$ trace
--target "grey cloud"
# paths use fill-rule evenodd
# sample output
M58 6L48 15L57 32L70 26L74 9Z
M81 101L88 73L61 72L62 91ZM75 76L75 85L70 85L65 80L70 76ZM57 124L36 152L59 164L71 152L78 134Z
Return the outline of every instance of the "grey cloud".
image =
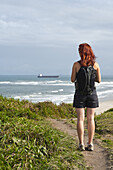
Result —
M73 1L61 0L55 1L57 0L43 0L45 1L37 0L39 1L33 0L32 2L29 0L18 1L12 0L11 1L5 0L4 2L0 2L3 9L0 12L0 38L1 36L0 44L5 43L10 44L16 43L39 45L51 45L49 46L57 45L55 46L62 45L71 45L75 41L77 42L86 40L87 41L96 41L110 39L112 42L113 38L112 37L113 33L112 29L113 25L113 13L112 8L113 2L110 0L107 1L103 0L98 1L90 0L92 1L85 0Z
M97 61L98 61L101 67L103 74L109 74L106 70L110 70L112 75L112 61L113 28L113 9L112 11L113 4L113 0L47 0L4 0L0 2L0 52L1 58L0 73L7 74L32 74L43 71L51 73L51 70L54 70L54 73L59 73L69 74L71 68L72 62L79 58L77 51L78 44L82 42L87 42L92 46L97 57ZM108 67L105 67L107 62Z

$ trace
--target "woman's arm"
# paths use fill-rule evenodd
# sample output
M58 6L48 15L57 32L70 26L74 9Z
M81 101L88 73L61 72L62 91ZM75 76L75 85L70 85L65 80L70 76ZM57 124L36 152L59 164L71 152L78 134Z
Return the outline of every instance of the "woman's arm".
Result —
M74 63L72 68L71 81L74 82L75 82L76 78L76 63Z
M96 63L97 67L97 73L96 82L100 83L101 82L101 78L100 69L99 65Z

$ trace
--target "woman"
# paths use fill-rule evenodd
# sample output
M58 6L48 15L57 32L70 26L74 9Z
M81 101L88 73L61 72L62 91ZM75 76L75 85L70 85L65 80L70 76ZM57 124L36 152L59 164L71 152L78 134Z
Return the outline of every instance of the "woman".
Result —
M95 125L94 118L95 108L99 106L98 101L98 99L95 86L94 87L91 93L81 93L79 89L79 88L76 87L75 95L74 96L73 107L77 108L76 109L77 115L77 129L79 141L79 148L81 151L85 150L83 135L84 137L84 123L85 115L84 117L85 109L86 108L87 108L87 112L88 130L88 144L87 149L91 151L93 151L93 140L95 129ZM79 49L80 61L74 63L73 66L72 70L71 81L76 83L78 78L81 78L80 70L82 68L87 68L90 66L92 67L95 72L96 76L95 81L99 83L101 82L101 78L100 69L98 64L95 60L95 56L90 45L86 43L84 43L79 45ZM84 82L84 79L83 80Z

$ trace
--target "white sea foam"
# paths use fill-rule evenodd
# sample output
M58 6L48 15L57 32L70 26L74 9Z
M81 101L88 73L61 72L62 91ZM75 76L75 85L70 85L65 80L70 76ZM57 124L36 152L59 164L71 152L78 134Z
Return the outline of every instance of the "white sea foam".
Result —
M11 84L11 82L9 81L1 81L0 84Z
M0 84L2 85L3 84L18 85L46 85L50 86L48 85L55 86L73 86L74 84L69 81L66 81L56 80L54 81L13 81L15 82L9 81L1 81ZM101 87L99 88L108 87L113 87L113 82L111 81L112 82L107 82L95 83L97 88L98 88Z
M54 93L63 92L63 89L58 89L60 90L54 90L50 92Z
M0 84L3 85L1 84L5 85L3 84L16 85L41 85L56 86L73 86L73 84L67 81L62 81L58 80L60 81L49 81L51 82L47 81L39 81L41 82L35 81L18 81L14 82L8 81L1 81Z
M58 91L56 90L50 92L54 93L58 93Z
M53 84L58 83L62 83L64 81L59 80L56 80L52 81L45 81L46 84Z
M101 82L100 85L104 84L106 85L109 84L107 85L112 84L113 86L113 81L103 81L105 82Z
M49 85L54 86L73 86L73 84L71 83L67 83L63 82L65 83L61 83L57 84L59 83L53 84L48 84L49 87Z
M113 93L113 89L104 91L99 91L96 93L100 96L104 94L112 94Z
M73 99L73 94L69 94L71 95L43 95L39 97L38 95L28 95L20 96L16 96L13 98L23 100L24 99L29 100L33 102L37 102L52 101L54 103L59 104L63 102L68 103L72 103Z
M62 90L64 89L59 89L60 92L64 91Z
M21 99L21 96L14 96L14 99Z
M17 85L38 85L39 83L34 81L34 82L29 81L31 82L24 81L22 82L19 81L15 82L7 81L3 81L1 82L0 83L0 84L4 84Z

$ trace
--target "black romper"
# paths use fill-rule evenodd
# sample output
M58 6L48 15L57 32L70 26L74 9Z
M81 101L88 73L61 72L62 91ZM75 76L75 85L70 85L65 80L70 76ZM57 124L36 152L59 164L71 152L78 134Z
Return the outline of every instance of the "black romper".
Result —
M86 94L88 95L81 94L81 93L79 90L75 90L74 98L73 103L73 107L78 108L86 108L84 107L90 108L94 108L99 107L98 97L97 94L96 89L95 87L92 93L93 94ZM80 65L80 61L78 61L79 63Z

